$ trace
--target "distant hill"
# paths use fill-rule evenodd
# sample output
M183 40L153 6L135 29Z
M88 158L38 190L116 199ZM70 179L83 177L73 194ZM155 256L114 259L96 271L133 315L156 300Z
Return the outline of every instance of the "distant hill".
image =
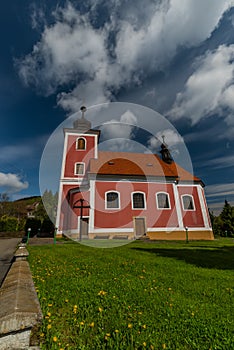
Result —
M41 200L41 196L31 196L29 197L21 198L17 200L13 201L13 202L17 203L18 202L25 202L27 204L31 204L37 201L40 201Z

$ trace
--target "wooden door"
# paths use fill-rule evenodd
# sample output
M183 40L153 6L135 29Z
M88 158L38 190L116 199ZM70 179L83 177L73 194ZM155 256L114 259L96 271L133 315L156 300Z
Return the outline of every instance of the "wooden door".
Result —
M145 218L140 217L138 218L134 218L135 222L135 236L138 238L142 236L146 233L146 229Z
M88 238L89 226L89 218L87 217L83 217L81 221L80 219L80 227L81 235L82 235L81 239L84 238Z

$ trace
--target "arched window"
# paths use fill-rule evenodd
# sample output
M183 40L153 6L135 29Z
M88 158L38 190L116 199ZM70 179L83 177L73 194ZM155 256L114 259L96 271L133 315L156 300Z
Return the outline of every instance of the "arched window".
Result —
M192 195L183 195L182 197L183 209L186 210L195 210L194 202L193 197Z
M119 201L119 193L117 192L112 191L110 192L106 192L105 197L106 195L105 205L107 210L108 209L118 209L120 208Z
M84 175L85 171L85 164L83 163L75 163L75 169L74 171L75 175Z
M132 208L135 209L145 209L145 193L140 192L136 192L132 194Z
M156 197L157 207L159 209L168 209L172 208L170 206L170 201L168 193L162 192L158 193L157 193Z
M85 150L86 148L86 139L82 137L79 137L76 141L76 149L79 150Z

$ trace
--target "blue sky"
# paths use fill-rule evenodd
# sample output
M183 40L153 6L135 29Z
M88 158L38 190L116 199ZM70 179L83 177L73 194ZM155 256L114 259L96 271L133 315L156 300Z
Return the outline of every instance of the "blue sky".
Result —
M234 73L234 0L133 0L48 1L33 2L12 0L1 4L0 21L1 54L0 75L1 80L0 111L2 126L0 130L0 192L8 192L12 199L39 194L39 166L42 153L48 139L55 129L70 115L79 110L84 99L87 107L111 101L133 103L148 107L162 114L181 136L190 154L195 174L205 182L207 199L210 208L216 212L223 204L225 199L234 204Z

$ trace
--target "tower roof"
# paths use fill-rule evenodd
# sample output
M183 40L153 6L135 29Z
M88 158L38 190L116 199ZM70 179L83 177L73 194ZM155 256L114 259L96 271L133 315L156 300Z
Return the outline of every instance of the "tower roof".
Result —
M91 122L86 119L84 115L86 111L87 110L85 106L81 106L80 111L81 109L82 114L81 118L76 119L73 123L73 128L80 132L85 132L91 129Z

